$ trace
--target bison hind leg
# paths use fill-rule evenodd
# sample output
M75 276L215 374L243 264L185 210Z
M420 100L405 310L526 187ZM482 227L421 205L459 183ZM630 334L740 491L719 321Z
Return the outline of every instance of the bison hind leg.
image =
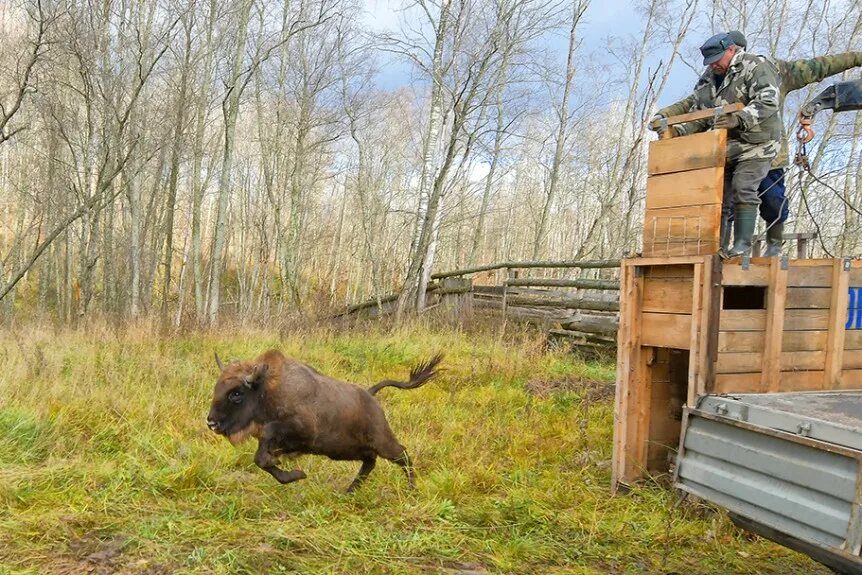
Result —
M351 493L360 487L370 473L376 466L376 456L372 455L362 459L362 464L356 477L347 489L347 493Z
M405 473L408 483L411 488L415 488L415 473L408 453L406 448L393 439L379 454L386 459L402 467Z
M408 453L405 448L400 455L392 461L402 467L404 471L410 488L415 488L415 473Z

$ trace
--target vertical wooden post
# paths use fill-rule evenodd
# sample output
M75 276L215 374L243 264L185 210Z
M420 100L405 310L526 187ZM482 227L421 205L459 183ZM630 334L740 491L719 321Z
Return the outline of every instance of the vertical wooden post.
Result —
M780 390L781 358L783 339L783 330L786 298L787 294L788 262L785 257L777 257L770 260L769 281L767 292L766 328L760 386L761 392L775 392Z
M716 254L707 257L704 265L702 307L699 321L701 328L698 364L698 379L694 390L695 396L690 396L693 390L689 389L689 406L694 407L697 396L708 393L712 390L715 380L715 373L718 350L719 327L721 303L722 259Z
M472 314L472 279L460 277L450 277L441 279L441 307L451 314L454 319L460 319L465 318Z
M705 264L694 264L692 287L691 327L690 332L688 378L686 400L688 406L693 406L697 396L699 376L703 359L701 348L703 343L701 335L703 331L708 330L710 326L702 325L702 312L704 296L704 285L708 285L707 282Z
M849 259L836 259L833 264L832 287L826 347L826 359L823 385L823 389L836 389L842 386L842 370L847 312L849 305Z
M797 259L807 259L807 242L808 242L807 238L797 238Z
M641 310L643 294L643 279L638 268L624 261L621 266L620 301L621 305L618 335L617 379L614 416L614 449L612 463L612 485L615 490L620 484L635 480L646 465L646 450L645 437L637 437L644 424L638 419L639 407L649 413L649 393L647 388L645 358L641 348Z
M506 318L508 301L507 303L508 293L508 284L510 276L511 270L508 268L503 268L503 275L505 276L503 282L502 307L501 307L504 323Z

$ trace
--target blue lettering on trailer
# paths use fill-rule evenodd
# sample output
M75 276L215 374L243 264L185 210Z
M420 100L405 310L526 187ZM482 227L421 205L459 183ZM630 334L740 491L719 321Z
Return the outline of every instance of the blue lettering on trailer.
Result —
M862 287L849 287L849 293L848 316L845 326L845 329L852 330L857 330L862 329Z

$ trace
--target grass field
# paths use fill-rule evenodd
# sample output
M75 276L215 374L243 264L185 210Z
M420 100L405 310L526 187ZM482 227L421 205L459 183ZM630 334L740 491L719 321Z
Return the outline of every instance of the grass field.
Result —
M564 353L546 351L539 338L414 328L336 333L320 330L282 335L244 330L229 333L158 338L143 330L116 335L105 329L92 333L23 329L0 334L0 573L140 573L296 573L603 574L607 573L752 574L827 573L805 557L736 530L723 515L701 505L678 503L673 492L652 483L623 496L609 496L614 365L582 362ZM411 364L441 349L447 353L443 376L417 391L383 390L379 396L396 435L410 450L418 472L417 490L410 491L399 468L382 460L359 493L343 493L360 465L306 456L299 460L309 479L283 487L253 465L254 441L235 448L206 429L205 419L217 370L212 355L216 349L223 358L251 358L273 346L326 372L364 386L386 377L403 377Z

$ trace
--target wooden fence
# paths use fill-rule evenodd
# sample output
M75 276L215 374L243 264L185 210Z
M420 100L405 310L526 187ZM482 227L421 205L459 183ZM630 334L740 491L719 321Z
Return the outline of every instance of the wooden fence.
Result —
M599 260L595 261L567 261L505 262L432 274L427 294L428 308L439 308L457 317L469 317L477 308L499 312L502 320L526 321L542 326L553 336L569 338L577 345L592 347L615 346L619 312L619 260ZM340 315L380 316L393 312L398 295L392 294L351 306Z

